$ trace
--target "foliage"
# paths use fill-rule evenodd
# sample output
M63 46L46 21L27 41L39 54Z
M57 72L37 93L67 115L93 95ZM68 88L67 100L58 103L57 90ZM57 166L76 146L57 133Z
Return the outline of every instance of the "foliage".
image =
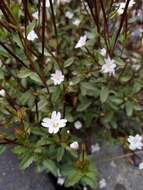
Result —
M67 187L80 185L85 186L96 187L96 181L97 173L95 164L95 160L90 158L91 149L89 141L95 135L98 140L103 131L108 136L112 135L115 131L124 137L128 134L140 129L135 128L136 125L140 126L143 119L141 94L142 96L143 78L142 59L139 49L141 45L140 42L136 50L128 46L131 26L136 22L130 18L131 13L128 9L128 0L123 14L119 16L112 1L90 3L94 1L84 0L80 2L72 1L65 4L50 1L49 7L45 7L45 0L37 1L31 1L1 0L0 3L0 61L0 89L5 91L5 95L0 97L0 124L2 127L0 138L0 142L1 146L0 153L4 151L4 145L11 144L15 145L13 151L21 160L20 169L26 169L34 162L38 171L47 171L58 177L60 173L65 179L65 186ZM42 119L45 117L50 117L53 111L61 112L63 118L67 118L67 125L56 134L49 134L47 129L41 126ZM108 57L116 63L115 73L105 73L102 69ZM59 85L54 85L50 75L59 69L64 77L64 81ZM80 48L75 48L76 44L83 35L87 36L86 44ZM69 145L76 140L80 145L79 150L73 150ZM83 127L79 130L74 129L74 121L80 120ZM31 31L35 31L35 40L28 40L28 35ZM74 12L74 17L69 19L64 15L68 11ZM36 19L31 15L38 10L38 18ZM80 23L76 26L73 21L80 18ZM105 48L106 52L103 56L101 52L101 48ZM107 138L104 134L102 138ZM135 123L134 127L131 123Z

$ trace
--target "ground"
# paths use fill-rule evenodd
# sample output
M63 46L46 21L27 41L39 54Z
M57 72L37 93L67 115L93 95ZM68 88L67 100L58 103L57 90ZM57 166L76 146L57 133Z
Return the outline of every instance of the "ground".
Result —
M139 170L138 167L132 166L132 165L128 163L127 159L115 159L119 156L123 154L122 149L118 146L104 145L103 147L102 145L100 151L96 153L96 155L97 161L96 161L99 172L100 173L99 180L103 178L107 181L107 186L101 190L143 190L143 170ZM34 168L31 168L23 172L18 169L18 162L16 158L8 151L6 151L0 158L0 190L55 190L48 177L46 174L39 174L35 172ZM109 160L111 161L108 160L112 158L114 158L114 161ZM100 190L99 186L96 190Z
M106 179L107 184L106 188L103 188L103 190L143 190L143 170L139 170L138 167L136 167L128 163L127 159L117 159L117 157L123 155L123 153L121 147L119 146L103 145L105 146L102 146L100 151L97 154L97 165L100 175L100 179L104 178L105 179ZM116 159L114 161L110 161L108 160L112 158Z
M15 156L11 153L8 151L7 151L1 156L0 157L0 190L54 190L54 188L51 184L47 176L48 175L36 173L34 169L35 168L30 168L24 172L20 171L18 168L18 162Z

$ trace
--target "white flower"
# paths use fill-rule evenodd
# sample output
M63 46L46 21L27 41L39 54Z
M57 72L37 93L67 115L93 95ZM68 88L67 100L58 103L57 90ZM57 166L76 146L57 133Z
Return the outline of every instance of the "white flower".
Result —
M62 186L64 184L65 180L65 178L63 177L58 177L57 181L57 185L58 184Z
M65 17L69 18L67 19L72 19L74 15L72 12L68 11L65 13Z
M38 11L37 11L32 14L33 18L36 18L34 19L38 20Z
M126 4L126 2L122 2L114 4L119 8L117 8L117 12L119 15L123 14ZM132 8L132 7L135 3L135 1L134 0L130 0L128 7L128 8Z
M143 163L142 161L139 165L139 169L142 170L143 168Z
M60 85L64 80L64 76L60 70L56 70L55 73L51 74L51 80L53 80L55 86L56 85Z
M81 36L75 47L76 48L80 48L84 46L85 46L87 38L87 36L85 35L83 36Z
M102 65L102 67L101 71L104 73L109 73L110 77L111 75L115 75L115 71L116 65L114 60L109 57L106 59L105 58L105 63L106 64Z
M80 121L76 121L74 124L74 127L78 130L82 128L82 123Z
M50 1L48 0L46 0L46 5L45 5L48 9L50 6ZM52 0L52 3L54 3L54 0Z
M85 187L84 185L83 190L88 190L86 186Z
M142 140L142 136L141 136L137 134L136 136L129 136L128 138L129 146L130 150L142 149L143 145Z
M46 0L46 7L49 8L50 6L50 4L49 0Z
M27 35L27 39L30 41L35 41L33 40L38 39L38 37L34 30L33 30Z
M1 89L0 92L0 96L4 97L5 95L6 94L4 89Z
M134 0L130 0L128 7L130 8L134 6L136 3Z
M78 26L79 26L80 22L81 22L80 19L77 18L72 21L73 25Z
M70 1L72 0L59 0L59 3L63 4L68 3L72 2Z
M101 48L103 49L100 49L100 53L102 56L106 56L106 52L107 52L105 48Z
M104 178L100 180L99 183L99 188L101 189L106 187L107 185L106 180Z
M117 12L119 15L123 14L125 7L126 3L122 2L120 3L115 4L118 6L117 11Z
M74 142L70 144L70 148L76 150L79 148L79 143L75 141L76 142Z
M66 126L66 124L67 120L65 119L61 119L61 115L60 112L53 111L51 117L52 118L44 118L42 121L41 125L44 127L48 128L49 133L52 134L52 133L55 134L61 129L59 128L62 128Z
M85 14L90 13L90 9L87 2L82 2L81 8L84 13Z
M98 143L94 144L96 145L91 145L91 153L94 153L99 151L100 149L100 147Z

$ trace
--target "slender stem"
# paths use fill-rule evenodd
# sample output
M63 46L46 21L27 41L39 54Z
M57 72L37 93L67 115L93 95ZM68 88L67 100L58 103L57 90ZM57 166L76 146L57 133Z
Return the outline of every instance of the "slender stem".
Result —
M114 0L111 0L110 2L109 13L111 10L112 6L114 2Z
M50 4L51 11L53 24L54 26L55 34L57 40L58 35L57 34L57 32L56 21L54 12L52 0L49 0Z
M95 16L96 20L96 22L97 30L100 35L100 28L99 17L98 13L97 0L94 0ZM100 37L99 35L98 39L99 47L100 45Z
M121 155L111 158L109 158L101 159L101 162L107 162L115 160L123 159L134 155L137 154L143 154L143 151L139 151L135 152L136 153L132 152L127 154Z
M93 19L95 23L97 28L97 31L100 34L100 27L99 27L99 22L98 21L99 21L98 16L97 16L97 11L96 14L94 15L93 9L91 4L91 1L90 0L86 0L87 3L91 13ZM94 0L95 2L94 4L95 4L95 6L97 10L97 7L96 6L97 4L96 4L96 0ZM95 16L96 15L96 16Z
M37 121L39 122L39 113L38 104L38 100L36 96L35 100L36 112Z
M108 20L107 19L105 10L104 5L102 0L100 0L101 8L103 13L104 23L104 39L106 44L107 50L110 56L110 46L109 35L108 24Z
M0 41L0 45L13 57L26 68L29 69L29 67L16 55L5 45L4 44L4 43Z
M129 63L130 62L126 62L125 66L124 67L119 75L118 80L118 82L125 71Z
M11 71L11 68L10 70L7 63L6 65L4 61L2 61L2 63L5 67L7 71L17 82L17 84L21 87L22 91L23 89L26 90L24 86L23 86L19 80L20 79L16 77Z
M119 28L116 35L113 47L112 48L112 54L113 54L117 41L123 26L124 20L125 20L128 8L128 7L130 0L127 0L127 2L123 13L121 19L120 23Z
M81 0L81 2L89 18L92 18L85 4L85 1L83 0Z
M10 106L17 112L17 108L21 107L19 105L13 97L11 97L11 96L7 91L2 85L0 85L0 89L4 89L6 94L6 99Z
M15 19L14 18L11 14L9 9L6 5L4 1L5 0L0 0L0 8L3 13L5 16L8 22L15 24L13 23L15 23Z
M17 139L13 140L6 138L4 138L3 141L0 141L0 145L4 145L13 144L18 144L16 141L16 140Z
M42 57L44 60L44 54L45 40L45 26L46 12L46 6L45 8L46 4L46 0L42 0Z
M24 15L25 19L24 20L25 34L25 39L27 36L27 30L28 20L27 16L29 16L27 14L28 10L28 6L27 8L28 4L27 0L23 0L24 10Z

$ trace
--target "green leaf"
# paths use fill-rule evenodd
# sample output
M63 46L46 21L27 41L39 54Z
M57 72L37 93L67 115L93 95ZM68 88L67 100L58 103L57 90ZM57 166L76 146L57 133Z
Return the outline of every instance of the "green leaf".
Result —
M42 83L40 78L37 73L31 72L30 76L29 77L34 81L41 84Z
M21 69L17 75L19 78L26 78L31 75L32 72L30 70L26 69L22 69L22 71Z
M59 87L56 87L52 93L52 102L55 103L60 97L61 91Z
M100 96L99 95L99 90L96 88L95 83L91 82L93 83L89 82L82 82L80 86L81 90L81 93L84 97L86 95L96 97Z
M27 28L27 32L29 33L30 32L35 28L36 24L36 20L34 20L31 22L30 23Z
M49 160L45 160L43 163L43 164L46 170L47 168L53 175L57 176L57 173L58 169L54 162L53 161L48 159Z
M0 67L0 79L4 79L4 72Z
M78 158L78 156L76 152L69 147L68 146L64 148L75 158Z
M87 89L85 90L90 90L95 91L95 87L94 84L93 84L89 82L82 82L81 85L81 87Z
M83 99L82 101L77 108L77 111L80 112L85 111L91 104L91 100L89 99Z
M116 121L117 120L112 119L114 120L111 120L111 126L115 129L119 128L118 127L118 125Z
M128 116L132 116L134 107L134 104L131 102L126 102L125 106L126 108L126 112Z
M128 75L124 76L123 75L120 79L121 82L126 82L130 80L131 79L131 75L129 73Z
M133 86L133 91L134 93L138 93L143 87L142 84L138 83L140 82L135 82Z
M73 175L70 175L66 178L65 183L65 187L69 187L73 186L79 182L82 176L81 172L78 172L76 171L71 174Z
M102 87L100 94L100 99L102 103L106 102L107 98L108 100L109 93L109 89L106 87Z
M57 153L57 160L58 162L61 161L64 155L64 151L65 152L63 147L59 147L61 148L58 148Z
M38 103L38 109L39 111L43 111L47 110L48 103L49 103L45 97L42 97L40 101ZM36 108L36 107L35 106L35 108Z
M25 155L20 164L20 169L24 170L25 169L27 168L33 163L34 159L33 153L30 152L30 153L25 152Z
M18 97L18 101L19 101L21 105L24 105L30 101L31 102L32 102L34 98L31 92L29 91L27 91L23 93L22 92L21 96Z
M97 184L96 177L93 179L87 176L84 176L81 180L81 182L85 185L87 185L91 187L92 188L96 188Z
M64 62L64 67L66 68L72 65L74 61L74 59L76 58L72 57L68 59Z
M0 45L0 56L3 57L9 57L9 55L7 51L2 47ZM2 37L2 34L0 32L0 37Z
M3 152L4 154L4 152L6 149L7 148L3 145L0 145L0 156Z
M20 7L18 3L17 4L15 3L11 8L11 9L13 16L18 18L19 14Z
M110 100L111 102L116 104L117 105L121 104L123 101L122 99L115 96L110 96Z
M26 148L22 146L19 146L19 145L15 147L14 148L12 151L13 153L17 155L21 155L28 150L26 149L28 148Z
M95 116L95 113L87 112L84 114L84 118L85 126L90 127Z
M52 141L46 136L47 137L43 137L37 142L37 146L40 146L52 144Z
M45 132L46 130L40 127L31 127L30 130L31 128L31 133L35 135L44 136L46 136L48 134Z
M13 37L13 41L22 49L23 49L23 46L21 41L19 37L19 36L14 33Z

